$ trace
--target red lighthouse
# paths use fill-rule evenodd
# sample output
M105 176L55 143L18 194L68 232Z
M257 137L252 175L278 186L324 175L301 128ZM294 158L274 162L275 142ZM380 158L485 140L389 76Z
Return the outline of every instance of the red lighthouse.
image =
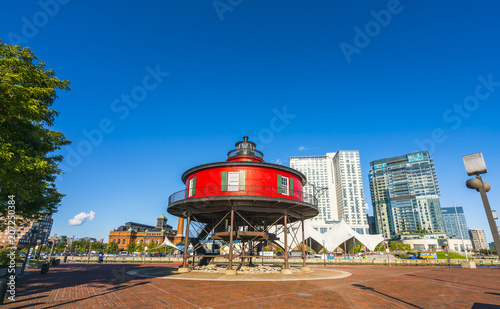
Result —
M181 176L186 188L169 196L168 212L181 218L186 218L185 249L189 244L193 245L193 251L202 258L200 264L207 263L211 258L217 257L213 248L211 254L202 245L208 241L220 241L229 242L229 254L226 256L229 260L228 270L232 270L233 258L251 258L255 253L256 245L263 241L275 241L277 236L270 232L270 228L278 224L286 227L289 223L314 217L318 214L317 201L314 197L303 193L303 186L306 182L306 177L300 172L288 167L264 162L262 152L256 150L256 145L245 136L243 141L236 143L236 149L228 152L226 161L205 164L191 168ZM203 225L202 231L194 238L189 236L189 228L193 220ZM236 257L233 253L233 241L241 241L244 250ZM288 248L285 241L284 251L285 269L288 268ZM184 258L183 269L187 266L187 250L184 250Z

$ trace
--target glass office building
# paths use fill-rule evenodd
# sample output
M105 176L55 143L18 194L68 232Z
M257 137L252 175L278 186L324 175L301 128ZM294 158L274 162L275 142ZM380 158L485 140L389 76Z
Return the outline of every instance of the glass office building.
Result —
M470 239L467 225L463 209L462 207L441 207L445 229L446 234L450 237L459 239L463 238L464 239Z
M377 233L383 234L386 239L397 235L425 230L429 232L445 232L444 225L439 199L439 189L433 162L429 155L428 151L422 151L399 156L377 160L370 162L370 186Z

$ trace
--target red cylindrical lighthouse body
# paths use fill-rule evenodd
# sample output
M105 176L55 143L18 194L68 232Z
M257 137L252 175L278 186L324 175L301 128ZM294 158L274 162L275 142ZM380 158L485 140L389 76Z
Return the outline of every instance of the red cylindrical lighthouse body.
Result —
M206 164L194 167L186 171L182 176L182 180L186 187L183 191L177 192L170 197L168 211L172 214L180 216L187 211L198 214L201 219L205 216L208 221L210 210L216 212L226 210L236 204L250 212L266 212L269 218L280 215L285 208L297 213L295 218L309 218L317 215L317 200L312 196L303 195L303 187L306 182L305 176L297 170L281 165L264 162L262 153L255 149L255 143L249 141L246 135L243 141L236 143L236 149L229 152L227 161Z

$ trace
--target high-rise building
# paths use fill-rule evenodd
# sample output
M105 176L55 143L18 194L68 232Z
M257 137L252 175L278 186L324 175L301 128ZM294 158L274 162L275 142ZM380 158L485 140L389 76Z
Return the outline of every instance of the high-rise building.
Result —
M444 232L444 224L439 199L440 194L433 162L428 151L422 151L399 156L377 160L370 162L370 188L377 232L389 238L402 233L424 230L431 232Z
M467 225L463 209L462 207L442 207L441 209L444 223L445 227L445 231L449 237L461 239L461 238L466 239L470 239Z
M487 243L484 229L469 229L470 238L472 242L474 250L489 249L488 243Z
M4 232L0 233L0 247L9 247L14 246L20 249L27 248L29 245L34 246L38 244L47 244L51 231L53 220L51 216L43 216L38 221L26 219L22 219L23 223L20 225L16 225L14 229L7 228ZM39 222L39 227L33 227L34 222ZM0 220L5 219L2 216Z
M375 220L375 218L376 217L367 215L367 220L369 227L369 234L377 234Z
M309 194L318 194L318 201L319 215L309 220L310 224L317 230L322 233L326 233L332 227L330 223L344 219L346 224L360 234L368 234L369 230L367 221L363 187L360 164L359 151L339 151L335 153L328 153L324 156L290 157L290 167L302 172L308 178L308 185L304 186L304 191Z

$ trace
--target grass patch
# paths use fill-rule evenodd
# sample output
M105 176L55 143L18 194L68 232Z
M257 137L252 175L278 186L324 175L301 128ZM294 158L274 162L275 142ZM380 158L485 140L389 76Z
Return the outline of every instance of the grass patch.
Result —
M463 256L459 254L451 252L449 252L450 258L453 259L465 259L465 256ZM440 259L447 259L446 252L436 252L437 258Z

